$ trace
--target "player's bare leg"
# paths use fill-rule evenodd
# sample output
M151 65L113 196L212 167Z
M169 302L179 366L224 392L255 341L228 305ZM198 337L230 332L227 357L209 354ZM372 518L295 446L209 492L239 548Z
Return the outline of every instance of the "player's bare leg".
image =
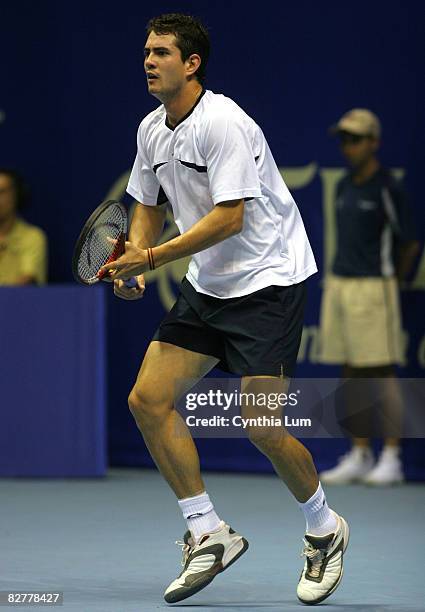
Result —
M153 341L148 348L135 384L129 396L129 406L152 457L159 470L179 499L190 497L198 494L205 490L200 471L198 452L187 426L175 408L175 398L188 390L183 387L183 381L188 380L196 381L205 376L214 366L218 360L214 357L199 354L171 344Z
M321 602L334 592L341 580L343 571L343 554L348 544L349 532L348 525L344 519L328 507L311 455L308 450L283 427L263 426L259 417L272 415L282 418L282 408L271 411L268 407L259 405L254 399L261 395L287 393L288 381L282 378L252 377L245 377L242 382L242 392L246 394L242 412L244 417L253 419L261 425L249 427L248 434L251 441L269 458L277 473L285 483L298 501L306 519L306 534L304 538L304 554L306 558L297 589L298 598L305 604L315 604Z
M183 572L165 589L164 598L169 604L186 599L206 586L221 572L237 560L248 549L248 542L217 516L201 477L198 452L188 428L174 406L175 400L219 362L216 358L203 355L166 343L154 341L149 347L136 383L129 397L129 405L152 457L164 477L179 499L179 504L189 528L184 537L183 548ZM189 379L192 383L184 384Z
M284 428L272 426L268 427L248 427L248 434L251 442L269 458L279 476L285 483L296 499L300 502L305 502L314 494L317 489L319 482L316 470L310 452ZM283 378L264 377L243 377L241 391L249 399L260 394L282 394L287 392L289 381ZM242 414L244 418L255 418L263 416L282 418L282 408L280 407L272 411L266 407L253 406L252 401L243 405Z

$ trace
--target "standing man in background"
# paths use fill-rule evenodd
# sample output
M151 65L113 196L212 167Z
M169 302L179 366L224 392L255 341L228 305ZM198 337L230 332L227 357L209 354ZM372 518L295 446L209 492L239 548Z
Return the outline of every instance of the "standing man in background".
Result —
M28 202L28 190L22 178L16 171L0 167L0 285L16 286L34 284L40 285L46 283L47 277L47 240L44 232L39 228L24 221L18 214Z
M338 184L336 190L336 220L337 246L331 274L326 278L321 311L321 363L343 365L342 377L349 380L374 378L385 379L383 393L386 405L382 407L398 422L402 410L400 393L396 379L395 366L402 361L402 335L398 281L403 280L409 272L418 248L404 189L379 162L377 155L380 143L381 127L378 117L366 109L352 109L343 116L332 130L339 138L342 152L350 171ZM372 453L367 425L360 413L349 421L353 427L353 446L336 467L320 474L321 480L326 483L341 484L357 481L377 485L397 483L404 479L400 454L399 432L396 428L385 436L383 449L376 464ZM353 386L348 385L349 395L353 395ZM346 397L348 403L355 398Z

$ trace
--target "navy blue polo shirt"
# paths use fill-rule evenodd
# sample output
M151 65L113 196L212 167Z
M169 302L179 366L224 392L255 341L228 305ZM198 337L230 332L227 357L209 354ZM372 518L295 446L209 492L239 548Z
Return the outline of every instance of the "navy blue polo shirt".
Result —
M414 240L414 229L405 191L401 184L386 169L380 168L369 180L359 185L354 183L350 174L342 178L336 189L336 208L337 246L332 272L338 276L365 277L393 276L394 272L394 257L395 245Z

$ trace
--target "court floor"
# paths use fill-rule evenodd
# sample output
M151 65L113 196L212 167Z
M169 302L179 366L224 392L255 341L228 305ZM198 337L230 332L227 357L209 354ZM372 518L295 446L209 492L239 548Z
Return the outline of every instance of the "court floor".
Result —
M205 474L206 486L219 514L250 541L250 548L244 556L203 591L180 604L169 606L161 599L164 588L180 571L180 549L173 541L182 538L185 526L174 497L157 472L148 470L114 470L110 471L107 478L96 480L54 480L0 479L0 591L64 591L64 605L57 610L88 612L142 612L170 608L228 612L276 610L290 612L302 609L296 598L295 590L302 564L301 553L304 524L301 512L284 486L273 476L224 474ZM346 556L344 579L336 593L320 606L332 612L398 612L425 611L425 581L423 575L425 485L407 485L378 491L361 486L326 488L329 504L349 520L351 528L351 541ZM18 607L6 606L0 610L14 610ZM47 609L35 606L27 609Z

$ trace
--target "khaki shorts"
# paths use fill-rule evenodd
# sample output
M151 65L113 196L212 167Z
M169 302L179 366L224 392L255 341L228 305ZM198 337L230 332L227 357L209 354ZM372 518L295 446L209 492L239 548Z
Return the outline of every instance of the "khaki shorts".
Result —
M346 364L355 367L370 367L402 363L402 337L398 285L395 278L377 278L373 277L359 278L341 277L330 275L325 279L325 285L322 299L320 329L320 344L319 361L328 364Z

